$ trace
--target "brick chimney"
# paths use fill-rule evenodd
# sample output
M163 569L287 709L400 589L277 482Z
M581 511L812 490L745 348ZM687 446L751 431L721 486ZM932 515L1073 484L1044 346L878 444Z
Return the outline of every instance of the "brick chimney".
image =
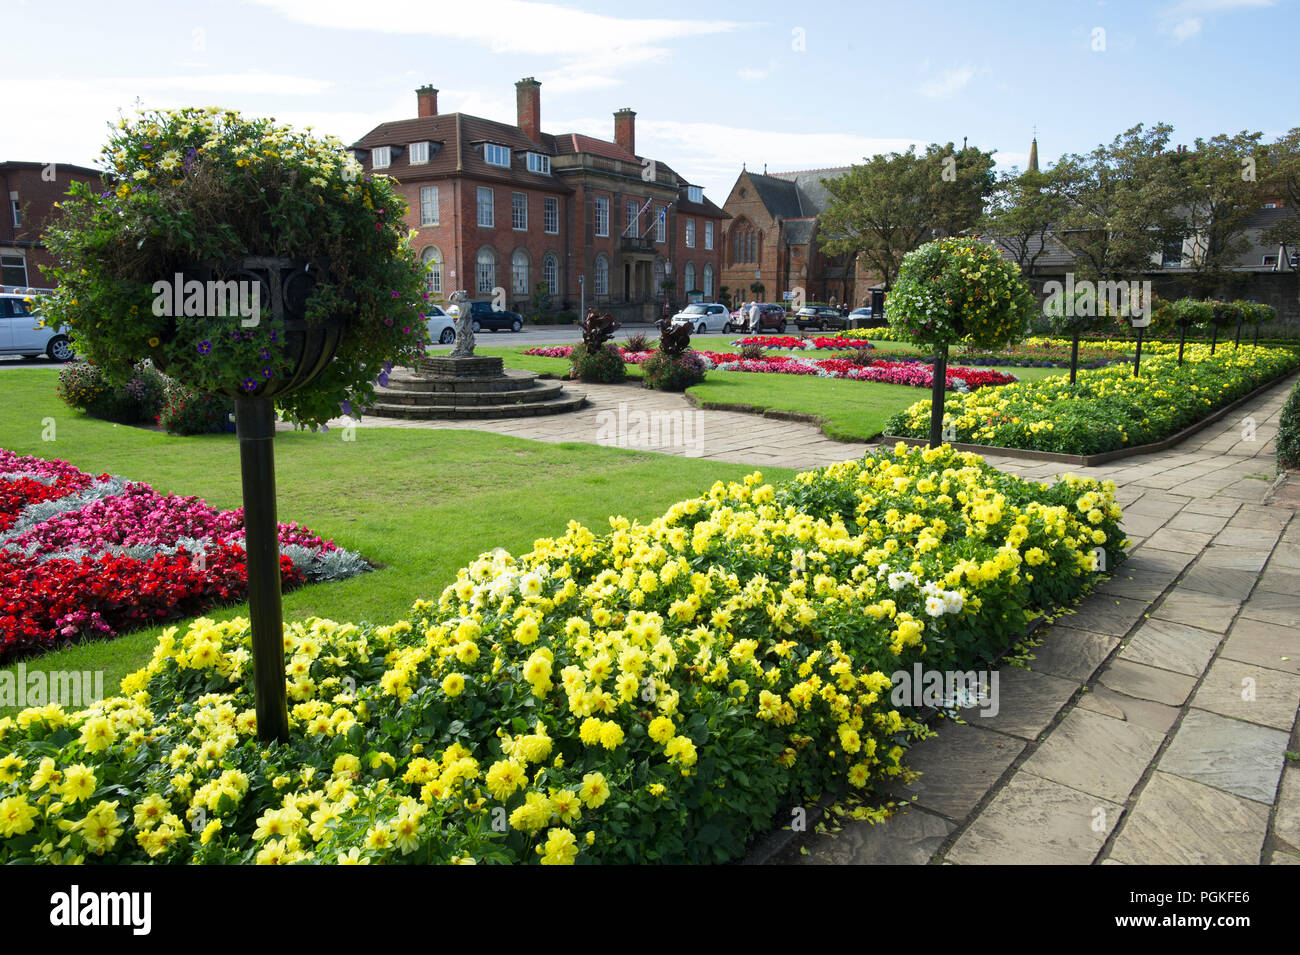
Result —
M636 156L635 147L635 111L629 108L625 108L614 112L615 128L615 142L630 153Z
M517 97L517 126L528 139L535 143L541 143L540 122L540 82L531 77L526 77L516 83Z
M437 98L438 90L429 85L425 85L416 90L417 96L417 117L431 117L437 115Z

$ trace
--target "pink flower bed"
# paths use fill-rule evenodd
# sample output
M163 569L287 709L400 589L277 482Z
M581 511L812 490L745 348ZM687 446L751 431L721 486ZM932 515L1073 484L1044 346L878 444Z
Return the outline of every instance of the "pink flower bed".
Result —
M753 345L773 349L839 350L875 347L869 339L831 338L817 336L809 340L791 336L758 335L741 338L730 343L735 346L749 346Z
M734 353L696 351L698 355L707 360L708 366L717 370L756 373L802 375L903 385L924 388L932 388L933 368L921 362L876 360L864 366L842 359L815 359L798 356L773 356L761 359L745 359ZM965 390L975 390L981 387L1008 384L1018 380L1015 376L995 371L956 366L946 368L945 382L947 390L963 390L960 383L964 383ZM525 354L544 354L548 357L568 357L571 346L555 346L548 348L529 349ZM653 352L632 352L621 350L625 363L640 365Z

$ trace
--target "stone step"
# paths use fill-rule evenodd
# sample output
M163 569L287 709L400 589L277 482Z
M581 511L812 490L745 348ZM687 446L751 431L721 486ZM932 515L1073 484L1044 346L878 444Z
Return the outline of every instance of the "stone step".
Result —
M505 371L504 375L477 377L451 377L441 378L419 375L406 370L395 370L389 375L388 392L450 393L501 391L505 392L531 389L539 377L535 372L511 369ZM380 394L386 389L379 389Z
M426 406L446 404L480 405L534 403L562 397L564 384L557 382L536 382L533 387L519 390L496 390L439 392L388 390L380 389L375 392L384 404L408 406Z
M405 405L380 403L367 408L367 413L387 417L411 419L480 419L511 418L563 413L577 410L586 403L585 393L565 393L563 397L544 401L513 404L459 405Z

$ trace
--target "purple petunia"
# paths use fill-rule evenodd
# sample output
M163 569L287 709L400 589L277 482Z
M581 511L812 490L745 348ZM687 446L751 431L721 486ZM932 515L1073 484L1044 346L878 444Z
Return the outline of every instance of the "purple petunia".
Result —
M343 415L348 416L352 415L352 408L350 400L345 400L340 403L340 407Z
M259 384L255 379L249 378L244 380L243 385L244 390L251 393L258 388Z
M203 340L197 345L197 349L200 354L205 355L210 354L212 346L210 340Z
M260 354L260 357L265 360L270 360L271 356L269 350L263 349Z
M396 290L392 290L391 293L392 297L396 298L400 298L400 293Z
M268 379L272 377L273 372L270 367L264 367L262 370L263 376Z
M387 387L389 381L387 372L382 372L376 379L377 383L382 387Z

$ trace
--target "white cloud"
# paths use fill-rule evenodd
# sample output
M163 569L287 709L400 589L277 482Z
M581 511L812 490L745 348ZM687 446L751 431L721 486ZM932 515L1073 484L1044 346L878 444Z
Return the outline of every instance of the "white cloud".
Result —
M737 76L741 79L747 82L757 82L763 80L769 75L770 71L754 68L742 68L737 71Z
M922 95L932 98L945 98L954 94L967 85L976 74L975 68L968 66L950 69L938 76L922 84L918 90Z
M671 44L688 38L735 32L748 24L726 20L617 17L548 3L523 0L480 0L465 7L446 5L433 10L425 0L365 0L365 17L358 17L356 0L250 0L297 22L319 27L351 31L365 30L402 35L427 35L447 41L485 46L495 53L542 56L561 59L563 67L541 78L552 90L569 92L603 88L620 83L617 74L638 66L666 61L672 54Z
M1180 42L1182 42L1194 36L1200 32L1202 28L1202 21L1198 16L1180 21L1174 26L1172 31L1176 39Z
M1180 0L1165 8L1160 15L1160 28L1162 32L1170 33L1177 42L1181 43L1201 33L1205 25L1205 16L1244 10L1259 10L1276 6L1276 0Z

